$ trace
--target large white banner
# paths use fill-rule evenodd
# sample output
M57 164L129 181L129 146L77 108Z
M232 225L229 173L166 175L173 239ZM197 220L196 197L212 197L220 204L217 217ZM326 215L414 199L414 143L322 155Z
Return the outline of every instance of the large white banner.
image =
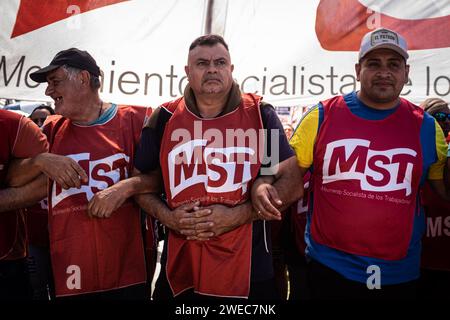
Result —
M450 96L450 0L417 0L387 1L354 0L288 1L254 0L248 1L230 0L225 21L225 37L229 42L236 66L235 73L245 91L258 92L277 105L303 105L312 104L335 95L349 92L359 87L355 77L354 65L357 61L358 52L361 39L365 33L377 27L382 26L398 31L407 39L410 49L410 83L403 89L404 97L419 103L429 96L439 96L448 101Z
M29 77L29 73L47 65L58 51L72 47L76 47L88 51L96 60L104 75L101 95L104 100L122 103L155 107L163 101L173 99L180 94L186 83L184 72L189 46L194 39L203 33L205 9L205 0L136 0L132 1L110 0L1 0L0 39L0 98L14 98L30 100L49 100L44 94L46 84L37 85Z
M354 70L360 40L365 33L379 26L390 28L404 34L410 49L410 80L403 90L404 97L417 103L433 95L449 101L450 91L450 0L404 0L400 1L368 0L214 0L211 31L222 34L228 43L235 68L234 76L244 91L263 95L265 100L279 106L309 105L337 94L347 93L358 88ZM78 47L89 51L96 59L104 73L102 92L103 99L120 103L150 106L154 107L181 94L186 82L184 71L189 45L193 39L202 34L205 27L207 0L135 0L131 1L111 0L21 0L7 0L0 3L0 98L12 98L32 100L45 100L45 84L37 85L28 78L29 73L46 65L58 51L71 47Z

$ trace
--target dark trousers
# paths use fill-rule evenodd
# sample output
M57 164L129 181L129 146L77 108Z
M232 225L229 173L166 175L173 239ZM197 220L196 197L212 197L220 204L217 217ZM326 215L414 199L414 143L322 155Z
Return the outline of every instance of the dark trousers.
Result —
M299 261L291 262L288 263L287 266L289 276L289 280L290 286L289 301L306 300L310 300L310 292L308 284L307 269L308 269L307 264L305 257L300 257Z
M421 276L419 280L419 287L418 294L420 299L433 300L450 300L450 271L445 271L426 269L421 269Z
M50 254L49 247L41 246L29 245L29 255L27 258L27 264L31 287L32 289L32 300L54 300L54 287L52 271L51 267Z
M25 258L21 259L15 260L10 260L0 261L0 300L18 300L31 299L31 288L27 268L26 259Z
M365 300L415 299L417 291L417 281L406 282L401 284L391 285L382 285L380 289L368 289L365 283L356 282L345 278L333 270L313 260L308 263L308 284L312 299L334 299Z

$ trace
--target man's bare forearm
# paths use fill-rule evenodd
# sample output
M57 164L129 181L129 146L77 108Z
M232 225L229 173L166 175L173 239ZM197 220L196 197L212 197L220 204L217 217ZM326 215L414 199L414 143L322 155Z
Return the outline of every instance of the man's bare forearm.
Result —
M280 167L280 171L275 176L276 182L272 185L275 187L282 202L282 206L278 208L281 212L282 211L286 210L290 205L299 199L303 197L304 192L303 183L303 177L307 170L298 166L296 158L294 157L287 160L284 167Z
M232 208L233 213L236 217L236 223L235 227L237 227L244 224L249 223L255 220L258 220L259 218L251 203L251 201L246 201L246 202L236 206Z
M41 170L36 163L35 158L28 158L26 159L14 159L8 169L8 173L6 177L6 184L11 187L17 187L22 186L30 182L34 179L41 174Z
M130 196L138 194L151 193L162 193L162 179L160 171L155 171L148 174L139 174L135 173L132 178L129 178L130 182Z
M12 187L5 189L0 189L0 212L3 212L27 207L33 205L47 196L47 177L44 175L40 175L39 177L21 187Z
M127 198L140 194L151 193L161 193L161 180L159 172L154 172L150 174L139 174L118 182L115 185L116 188L120 188L121 191L125 196Z
M170 211L166 204L161 199L159 195L162 191L162 178L160 169L157 169L148 173L141 173L138 169L134 168L132 174L133 183L137 186L134 187L137 188L133 194L135 200L144 211L160 221L160 222L164 224L165 218Z
M292 180L283 178L281 178L274 183L274 186L277 190L280 198L282 202L282 204L278 209L281 211L288 209L293 203L303 197L304 190L302 185L303 181L301 177L296 183Z
M164 218L167 214L169 210L166 204L162 201L158 195L151 193L146 193L142 194L138 194L134 196L134 198L138 204L144 211L160 221L160 222L164 224Z

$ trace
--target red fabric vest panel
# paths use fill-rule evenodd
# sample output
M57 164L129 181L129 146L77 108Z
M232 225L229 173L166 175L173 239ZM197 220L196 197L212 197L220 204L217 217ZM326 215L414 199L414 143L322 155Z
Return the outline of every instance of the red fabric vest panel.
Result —
M77 161L86 172L90 181L79 189L73 188L65 190L54 183L49 191L49 223L50 247L55 284L56 296L81 294L116 289L145 282L146 278L144 255L139 207L130 198L108 219L88 218L86 206L95 193L129 177L131 173L135 147L138 142L146 112L146 108L119 106L113 118L104 124L85 127L74 125L69 119L60 123L59 116L43 128L52 139L51 152L68 156ZM56 133L52 130L57 122L59 127Z
M25 216L21 209L16 211L4 212L0 214L0 260L13 260L25 257L26 253L26 239ZM20 120L23 116L10 111L0 110L0 188L6 188L5 180L12 154L13 147L19 133Z
M258 173L261 163L264 140L260 135L263 129L260 111L260 97L245 93L241 104L234 112L212 119L200 119L186 108L183 98L165 106L168 110L175 111L166 126L162 142L160 157L168 203L171 208L175 208L183 204L199 200L202 206L217 204L232 206L245 202L249 197L251 185ZM247 297L249 293L252 244L252 224L248 223L230 232L206 241L189 241L174 232L169 232L168 248L167 277L174 296L192 287L196 293L228 297ZM256 134L248 139L227 139L233 136L229 130L239 129Z
M315 144L313 181L314 199L314 207L311 230L311 234L315 242L349 253L388 260L397 260L406 256L412 231L420 178L422 174L422 158L420 140L420 130L424 111L403 99L394 113L382 120L366 120L352 114L341 96L324 102L324 119Z
M422 268L439 270L450 271L450 255L448 251L450 247L450 203L440 198L427 182L422 190L422 199L427 221L427 227L425 236L422 239L422 257L421 264Z

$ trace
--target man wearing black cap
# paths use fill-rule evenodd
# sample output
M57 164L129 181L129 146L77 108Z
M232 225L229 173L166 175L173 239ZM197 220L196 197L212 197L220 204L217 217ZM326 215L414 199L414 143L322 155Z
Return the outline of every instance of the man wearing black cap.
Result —
M44 126L50 145L50 152L67 156L78 162L88 174L89 180L78 189L63 190L58 183L51 182L48 195L50 247L55 284L56 297L64 297L138 299L144 298L146 276L139 208L129 197L138 192L152 190L151 185L138 183L139 177L127 178L133 167L132 162L135 146L139 138L144 119L151 112L150 108L123 106L104 102L99 98L100 79L100 70L92 56L88 52L73 48L58 53L48 66L29 75L35 82L47 82L46 94L54 100L57 116L49 117Z
M416 290L416 281L420 274L420 244L424 226L424 213L418 198L419 189L426 178L443 197L447 197L443 182L443 170L446 148L442 132L435 120L418 107L399 96L404 85L408 80L409 66L406 40L398 33L384 28L380 28L366 34L362 39L358 62L355 66L357 79L361 84L361 90L321 102L302 119L290 142L297 155L297 165L303 172L312 169L312 185L307 227L305 235L307 245L306 252L309 262L308 274L312 297L333 299L390 298L413 298ZM278 212L274 201L259 192L273 187L269 185L261 185L254 189L254 206L269 218ZM280 193L281 201L286 196Z
M107 104L102 103L98 93L100 86L100 70L95 61L89 53L75 48L60 51L53 59L48 66L30 74L30 78L37 82L48 82L46 94L54 100L56 113L72 120L82 125L90 123L98 119L103 110L108 108ZM88 84L91 89L87 91L82 89L87 87L83 84ZM77 76L77 81L72 81ZM79 73L77 70L83 70Z

